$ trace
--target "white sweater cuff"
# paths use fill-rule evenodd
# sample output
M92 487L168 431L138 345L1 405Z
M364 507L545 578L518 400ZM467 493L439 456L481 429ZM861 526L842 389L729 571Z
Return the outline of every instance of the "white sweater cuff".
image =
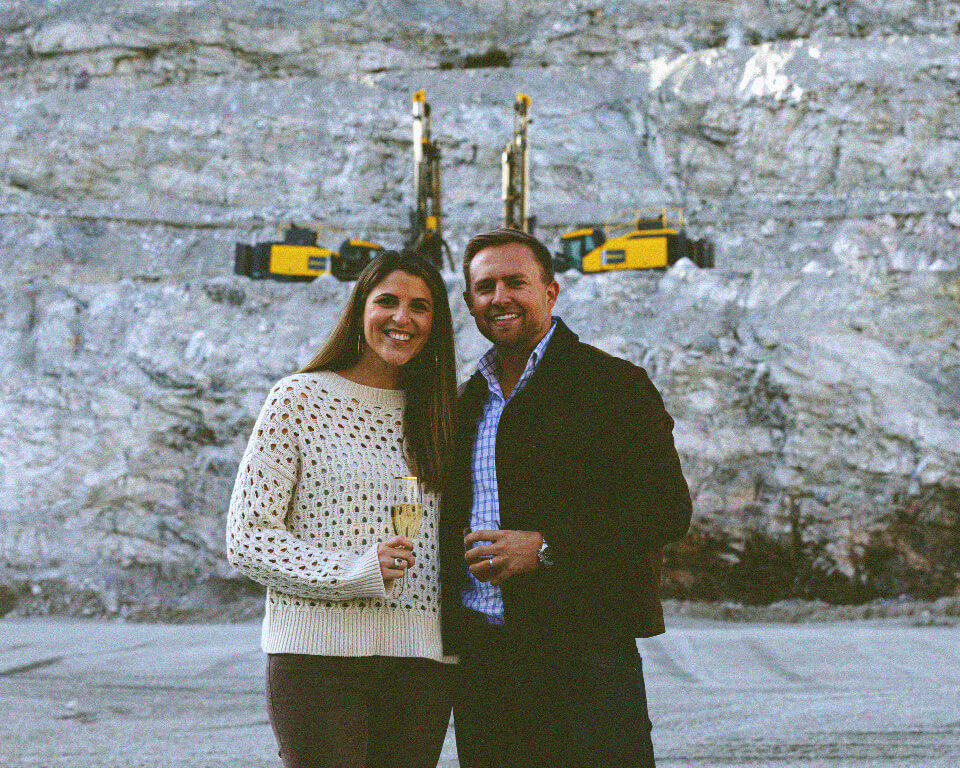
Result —
M378 554L378 544L374 544L371 548L361 555L355 562L350 574L350 580L357 594L351 596L365 596L386 597L386 588L380 569Z

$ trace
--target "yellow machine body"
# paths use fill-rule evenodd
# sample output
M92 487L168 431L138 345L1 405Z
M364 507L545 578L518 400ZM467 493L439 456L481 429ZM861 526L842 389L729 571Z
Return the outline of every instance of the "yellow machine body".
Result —
M555 264L559 271L574 268L586 273L618 270L665 269L685 256L701 267L713 267L713 247L706 240L688 240L683 228L683 215L679 209L664 208L651 211L639 211L631 222L609 225L605 228L596 227L573 230L561 236L562 252L556 255ZM623 234L607 237L611 229L617 229Z
M582 272L595 272L611 270L665 268L669 265L668 238L677 236L677 230L659 229L661 230L636 230L629 233L609 240L585 254L582 261Z
M331 263L333 252L325 248L317 246L282 244L271 244L269 255L269 272L274 275L312 278L322 275L331 273Z
M352 238L347 241L348 245L352 247L369 249L375 251L383 250L383 246L360 239L356 238Z

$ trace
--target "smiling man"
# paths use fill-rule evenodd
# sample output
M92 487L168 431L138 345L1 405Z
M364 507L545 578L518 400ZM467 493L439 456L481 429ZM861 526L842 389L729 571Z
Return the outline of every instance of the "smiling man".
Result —
M461 690L454 710L458 755L462 768L654 766L641 663L635 639L664 632L659 592L661 546L685 535L691 515L690 496L672 439L672 420L643 369L584 344L552 312L559 293L547 247L519 230L502 229L473 237L464 255L465 299L480 332L494 344L464 387L459 406L457 447L445 487L441 524L444 651L460 654Z

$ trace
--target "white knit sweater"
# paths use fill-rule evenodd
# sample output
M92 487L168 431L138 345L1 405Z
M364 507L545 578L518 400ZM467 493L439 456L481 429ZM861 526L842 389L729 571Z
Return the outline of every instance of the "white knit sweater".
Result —
M437 495L424 491L424 521L414 548L417 564L408 571L404 597L396 600L392 584L385 585L379 567L376 545L392 536L389 511L392 478L411 474L403 453L404 392L360 386L332 372L289 375L274 386L263 406L241 462L230 504L227 528L227 551L230 564L268 588L262 635L263 652L347 656L384 655L454 661L441 652Z

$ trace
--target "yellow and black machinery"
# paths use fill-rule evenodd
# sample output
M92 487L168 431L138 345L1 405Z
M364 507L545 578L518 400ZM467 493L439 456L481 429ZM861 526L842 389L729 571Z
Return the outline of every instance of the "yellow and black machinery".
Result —
M678 208L662 208L650 211L637 211L634 219L626 223L576 229L561 236L561 251L555 254L555 270L577 269L585 273L631 269L665 269L686 256L699 267L714 267L714 245L705 239L696 240L688 238L683 228L683 214ZM616 231L622 232L615 236L608 236Z
M320 275L331 274L334 252L317 244L317 231L292 225L283 233L283 240L255 244L235 243L234 273L257 279L272 279L280 281L311 281Z
M384 250L383 246L357 238L348 238L342 242L338 251L333 257L332 266L332 273L337 279L345 281L357 279L364 268L380 251Z
M256 279L309 282L324 274L331 274L339 280L354 280L370 260L383 248L379 245L356 238L349 238L343 241L337 253L317 244L318 232L312 229L292 225L283 232L283 240L253 244L235 243L234 273Z
M323 274L331 274L339 280L355 280L362 270L383 247L359 238L348 238L342 242L338 251L334 252L317 244L318 231L291 225L283 234L283 240L255 244L235 243L234 273L257 279L272 279L282 281L310 281ZM444 249L449 254L449 248L442 237L442 218L440 172L440 148L431 135L430 107L421 89L413 97L414 207L410 215L412 232L407 247L418 252L438 268L442 268Z
M685 257L700 267L714 267L714 245L705 239L690 239L685 232L681 209L668 207L635 212L630 220L612 224L582 227L561 235L561 251L553 256L556 271L575 269L588 273L618 270L665 269ZM336 253L317 244L318 231L293 225L284 232L283 240L252 245L236 243L234 273L256 278L306 282L326 273L342 280L354 280L383 246L357 238L345 239ZM440 172L441 151L431 132L431 111L423 89L412 96L414 180L414 206L411 210L409 237L405 245L442 270L445 251L449 265L454 268L450 250L442 235L443 221ZM501 154L503 224L532 234L537 220L529 213L530 183L529 131L531 99L523 93L517 93L514 108L514 132Z
M442 200L440 166L441 154L439 144L432 138L431 125L431 110L424 90L419 90L412 96L414 174L414 206L410 213L411 235L405 247L418 253L440 270L443 266L443 255L445 250L452 267L449 247L442 237Z
M529 215L529 189L530 183L528 129L531 122L530 113L531 99L523 93L517 93L514 109L514 127L513 138L504 148L501 155L503 218L503 226L517 228L532 235L536 223L535 218Z

